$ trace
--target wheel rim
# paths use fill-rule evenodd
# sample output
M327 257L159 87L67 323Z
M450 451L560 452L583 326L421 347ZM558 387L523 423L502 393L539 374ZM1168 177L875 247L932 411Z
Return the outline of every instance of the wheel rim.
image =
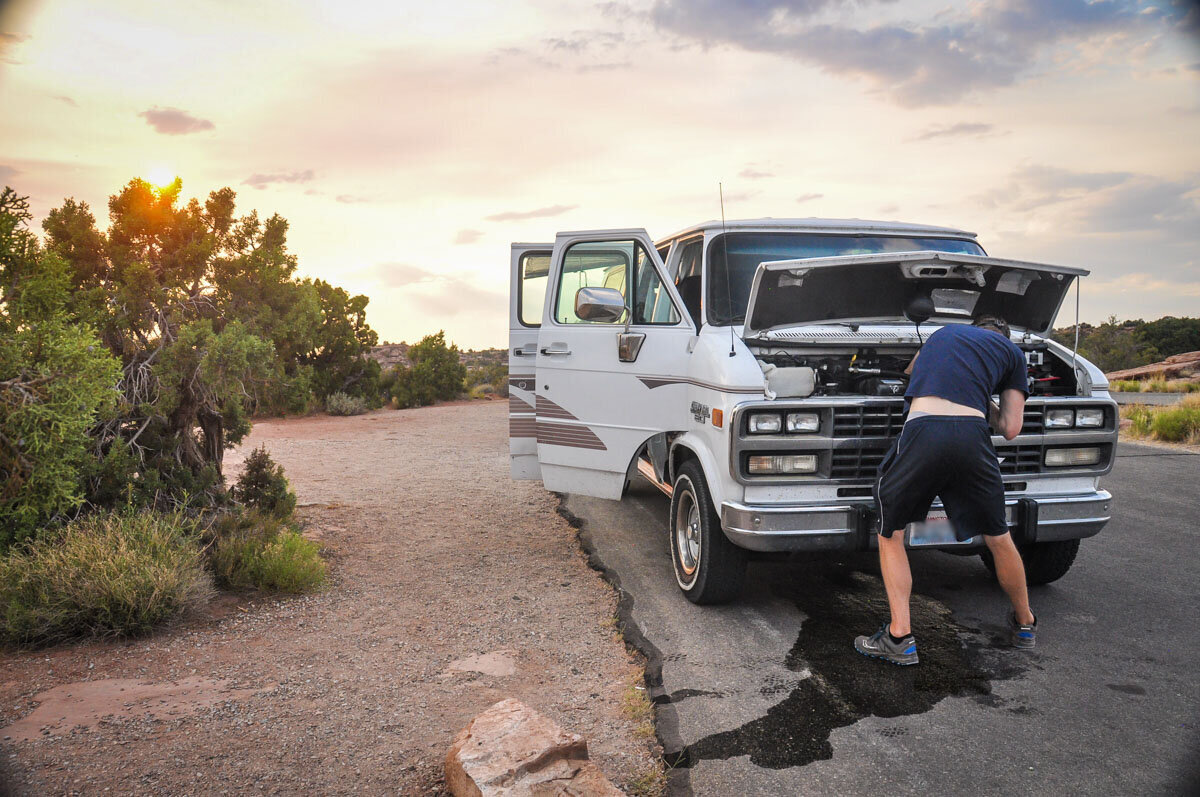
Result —
M682 575L690 581L696 572L701 556L701 521L699 508L691 491L680 493L676 509L674 526L676 557Z

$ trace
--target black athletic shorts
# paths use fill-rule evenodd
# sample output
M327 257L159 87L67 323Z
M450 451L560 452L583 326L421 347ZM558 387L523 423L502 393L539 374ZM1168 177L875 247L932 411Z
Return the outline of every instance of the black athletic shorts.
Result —
M991 442L991 432L985 420L977 417L928 415L908 420L897 440L880 465L875 487L875 496L880 519L879 533L885 537L913 522L924 520L935 497L940 497L960 541L979 535L1000 535L1008 532L1005 516L1004 490L996 452Z

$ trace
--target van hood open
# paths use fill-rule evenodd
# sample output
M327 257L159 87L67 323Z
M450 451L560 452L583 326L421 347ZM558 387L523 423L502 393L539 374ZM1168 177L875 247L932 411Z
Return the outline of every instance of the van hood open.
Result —
M1073 280L1090 273L1083 269L974 255L929 251L914 251L763 262L756 269L747 308L743 337L750 338L776 328L818 323L860 323L905 321L904 309L915 296L931 297L936 311L929 321L967 320L985 313L1005 318L1011 328L1044 335L1049 332Z

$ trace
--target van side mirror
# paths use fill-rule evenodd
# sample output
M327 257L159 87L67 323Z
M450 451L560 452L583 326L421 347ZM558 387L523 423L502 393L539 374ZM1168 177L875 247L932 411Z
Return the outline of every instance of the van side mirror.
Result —
M621 292L613 288L603 287L583 287L578 290L575 297L574 311L576 316L585 321L608 323L618 322L627 309L624 297Z

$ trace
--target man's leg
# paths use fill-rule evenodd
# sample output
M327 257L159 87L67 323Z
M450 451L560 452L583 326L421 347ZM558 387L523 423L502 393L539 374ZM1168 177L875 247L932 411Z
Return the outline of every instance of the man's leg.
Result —
M886 590L891 616L889 631L894 637L901 638L911 633L909 603L912 584L911 573L904 543L904 530L894 531L890 538L879 535L878 540L881 572ZM1024 574L1022 570L1021 576L1023 585Z
M984 539L993 559L996 575L1000 585L1011 601L1017 621L1022 624L1033 624L1034 616L1030 608L1024 566L1010 533L996 536L986 535ZM889 587L889 602L891 599L891 592Z

